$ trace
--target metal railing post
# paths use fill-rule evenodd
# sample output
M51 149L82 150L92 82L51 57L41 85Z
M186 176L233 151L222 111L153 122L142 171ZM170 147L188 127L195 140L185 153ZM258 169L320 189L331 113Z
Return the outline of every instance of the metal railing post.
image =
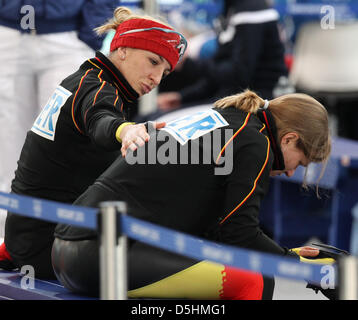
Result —
M358 300L358 264L357 257L351 255L351 256L342 257L339 261L339 300Z
M126 214L126 206L125 202L117 201L119 202L104 202L100 204L100 240L100 298L103 300L123 300L127 299L127 242L126 235L119 230L120 224L121 214Z
M128 279L127 274L127 235L123 232L122 225L122 221L121 217L127 215L127 206L125 202L121 202L116 204L119 212L117 223L117 229L119 232L117 236L118 243L116 248L117 254L116 266L116 270L118 277L117 285L118 299L121 300L127 300L127 293L128 289L127 280Z

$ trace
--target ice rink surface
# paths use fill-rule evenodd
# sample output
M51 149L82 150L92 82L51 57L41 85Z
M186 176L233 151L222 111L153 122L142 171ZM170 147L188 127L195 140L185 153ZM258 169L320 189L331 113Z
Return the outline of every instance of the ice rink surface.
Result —
M315 291L306 287L307 283L304 281L297 281L283 278L275 277L275 288L273 298L273 300L329 300L321 292L315 293Z

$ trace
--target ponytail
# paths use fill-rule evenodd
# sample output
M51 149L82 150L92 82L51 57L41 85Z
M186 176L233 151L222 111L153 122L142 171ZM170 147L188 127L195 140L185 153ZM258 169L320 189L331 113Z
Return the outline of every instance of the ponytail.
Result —
M215 102L214 105L215 107L223 109L229 107L234 107L245 112L252 113L256 114L259 108L263 108L265 104L265 100L260 97L254 92L249 90L245 90L244 92L229 96L223 98Z
M323 162L327 160L331 151L331 144L328 123L328 114L324 106L311 96L300 93L293 93L277 97L269 101L263 99L254 92L246 89L244 92L222 98L214 103L214 107L221 108L234 107L245 112L256 114L259 109L268 107L268 109L274 118L278 133L278 142L287 132L295 132L299 135L298 148L302 150L307 158L311 162Z
M167 22L161 17L158 17L158 19L156 19L150 16L146 15L134 14L129 8L125 7L117 7L114 11L113 17L110 19L103 25L94 29L95 32L99 35L103 35L104 33L108 33L109 31L114 30L115 31L119 25L125 21L132 19L145 19L154 21L169 26Z

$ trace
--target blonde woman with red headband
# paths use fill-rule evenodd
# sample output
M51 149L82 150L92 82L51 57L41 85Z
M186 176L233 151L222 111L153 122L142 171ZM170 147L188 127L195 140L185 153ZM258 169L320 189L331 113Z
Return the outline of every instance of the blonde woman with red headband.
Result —
M77 71L63 80L56 89L28 132L21 154L12 187L13 193L68 203L72 203L121 153L125 157L128 148L134 150L145 143L149 138L145 124L136 124L131 121L131 109L138 98L158 86L162 79L173 70L186 49L186 39L165 23L146 16L135 15L126 7L119 7L114 12L113 18L96 31L100 34L112 29L116 30L108 58L98 51L95 57L84 62ZM9 269L29 265L34 266L35 278L55 279L51 264L51 252L55 224L39 220L23 217L9 212L6 220L4 244L0 248L0 267ZM165 123L156 123L157 128L163 127Z
M98 28L97 32L101 34L113 29L117 30L111 43L109 58L120 72L124 74L131 87L141 96L149 92L154 88L158 86L162 79L174 69L179 60L183 55L187 46L186 40L182 35L166 25L155 21L151 19L143 19L134 15L128 16L129 10L125 8L121 7L115 11L114 16L108 23ZM149 137L145 129L143 124L136 125L126 122L121 125L117 131L116 136L122 143L122 154L125 155L127 148L136 149L138 145L142 146ZM151 68L145 66L149 60Z

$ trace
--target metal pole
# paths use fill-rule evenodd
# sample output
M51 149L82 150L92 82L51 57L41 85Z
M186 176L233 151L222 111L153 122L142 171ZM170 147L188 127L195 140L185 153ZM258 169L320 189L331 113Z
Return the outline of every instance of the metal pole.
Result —
M117 222L117 231L118 229L117 237L118 243L116 249L116 253L117 257L116 262L116 270L118 277L117 281L117 285L118 299L121 300L127 300L127 290L128 292L127 277L127 236L122 230L122 221L121 217L125 216L127 213L127 207L125 202L117 202L117 209L120 214L116 217L120 218Z
M159 8L157 0L143 0L143 8L146 14L153 16L154 16L158 15L159 11Z
M348 256L346 257L342 257L339 262L339 294L340 300L358 300L358 268L357 257L353 256Z
M126 244L126 236L120 232L117 227L120 214L126 214L126 204L123 202L104 202L100 204L101 213L100 226L100 236L101 240L100 247L100 296L102 300L125 300L127 297L127 272L126 268L127 264L126 253L127 249Z

